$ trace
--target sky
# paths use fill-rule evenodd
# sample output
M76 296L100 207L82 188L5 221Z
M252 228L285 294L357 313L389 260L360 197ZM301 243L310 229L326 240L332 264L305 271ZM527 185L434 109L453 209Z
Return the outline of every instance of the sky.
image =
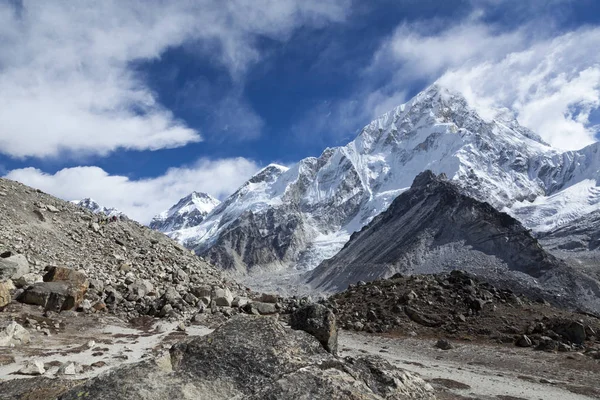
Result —
M566 150L578 149L595 142L600 123L600 2L593 0L295 0L167 0L39 1L0 0L0 174L68 200L90 197L107 207L115 207L144 223L195 189L223 199L261 168L271 163L290 165L307 156L318 156L325 148L346 144L374 118L406 101L435 81L464 95L483 117L491 117L498 108L510 109L521 122L554 146Z

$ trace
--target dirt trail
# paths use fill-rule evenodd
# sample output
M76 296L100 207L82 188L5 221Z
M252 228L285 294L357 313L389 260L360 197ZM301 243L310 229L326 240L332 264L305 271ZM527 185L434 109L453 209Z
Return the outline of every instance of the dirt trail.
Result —
M340 335L341 356L358 356L366 353L382 356L397 366L419 374L441 392L437 395L440 399L549 400L587 400L600 398L600 366L597 362L577 353L548 353L505 346L496 346L488 344L476 344L465 342L453 342L454 349L444 351L434 347L435 340L408 338L392 338L352 332L342 331Z

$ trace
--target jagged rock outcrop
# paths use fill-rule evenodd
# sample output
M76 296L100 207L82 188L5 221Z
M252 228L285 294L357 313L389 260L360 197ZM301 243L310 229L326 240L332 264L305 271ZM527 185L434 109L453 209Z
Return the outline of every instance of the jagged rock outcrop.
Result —
M103 399L162 399L166 398L195 399L318 399L434 399L432 387L418 377L398 369L378 357L338 359L325 351L317 340L305 332L286 329L275 318L244 316L235 317L211 334L175 345L165 357L120 368L92 379L88 382L72 389L58 398L65 400L86 398Z
M154 217L148 226L153 229L160 231L172 237L177 238L177 231L198 225L203 221L207 214L220 204L219 200L205 193L197 192L192 192L191 194L181 199L169 209Z
M533 288L548 291L547 298L556 301L563 301L588 309L600 310L600 284L592 279L571 269L563 262L545 251L538 242L522 224L507 214L497 211L490 205L467 196L459 186L442 176L436 177L430 170L416 176L411 188L396 198L390 207L360 231L355 233L343 249L334 257L325 261L309 274L308 282L318 289L338 291L360 281L389 277L395 273L412 274L435 273L458 269L464 269L493 282L502 282L517 291L526 291Z

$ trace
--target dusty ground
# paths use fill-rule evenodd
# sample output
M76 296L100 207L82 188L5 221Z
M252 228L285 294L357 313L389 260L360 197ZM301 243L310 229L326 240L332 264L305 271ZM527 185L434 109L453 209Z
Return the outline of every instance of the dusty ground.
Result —
M55 377L60 365L69 361L75 362L83 366L83 372L72 376L62 376L62 378L78 380L95 376L109 369L123 364L132 363L168 350L173 343L190 335L205 335L213 330L207 326L219 321L207 320L205 325L198 324L186 327L185 332L179 330L177 322L170 322L149 318L144 318L128 323L107 314L102 315L98 314L87 315L82 313L66 312L55 314L48 318L44 317L40 308L31 306L13 303L9 308L0 314L0 321L14 320L26 327L31 334L31 340L29 344L12 347L3 347L0 351L0 389L3 381L29 378L16 372L28 361L39 360L45 364L47 372L44 376ZM35 321L40 330L31 327L31 321Z
M437 340L378 336L370 334L342 331L340 337L341 356L355 356L366 353L380 355L399 367L419 374L436 388L440 399L549 400L563 400L596 399L600 398L600 363L578 353L550 353L502 345L456 341L451 341L455 348L450 350L441 350L434 347Z

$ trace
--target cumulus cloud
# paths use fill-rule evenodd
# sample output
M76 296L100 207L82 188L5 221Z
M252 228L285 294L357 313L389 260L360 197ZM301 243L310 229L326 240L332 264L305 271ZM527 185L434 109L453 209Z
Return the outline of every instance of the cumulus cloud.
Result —
M492 118L498 108L508 108L514 111L520 123L535 131L543 138L554 146L564 149L578 149L595 141L596 128L589 120L590 113L600 105L600 55L596 50L600 45L600 28L583 28L572 32L556 34L540 31L538 25L531 23L508 32L499 31L497 27L480 22L479 15L475 14L463 22L439 29L426 23L404 24L382 43L367 71L371 74L388 73L389 79L384 86L387 93L402 93L408 80L419 80L431 82L437 79L443 85L463 93L469 102L486 118Z
M126 176L111 175L97 166L85 166L63 169L51 175L34 168L25 168L10 171L5 178L16 180L33 187L40 189L65 200L75 200L90 197L107 207L115 207L130 217L143 223L148 223L153 216L173 205L176 201L194 191L206 192L221 199L234 191L258 170L258 165L252 161L243 158L219 159L218 160L200 159L194 165L169 169L161 176L144 179L131 179Z
M348 0L236 0L224 2L219 0L183 1L164 1L108 0L94 3L59 0L55 1L23 1L20 6L5 2L0 3L0 151L14 157L42 157L79 154L106 154L120 148L139 150L151 150L176 147L201 140L200 133L177 120L170 111L160 105L156 96L136 73L132 65L138 62L159 58L169 48L184 45L192 46L203 57L228 69L232 78L237 81L242 79L247 68L260 58L259 39L263 37L284 41L299 26L319 26L325 22L344 20Z

